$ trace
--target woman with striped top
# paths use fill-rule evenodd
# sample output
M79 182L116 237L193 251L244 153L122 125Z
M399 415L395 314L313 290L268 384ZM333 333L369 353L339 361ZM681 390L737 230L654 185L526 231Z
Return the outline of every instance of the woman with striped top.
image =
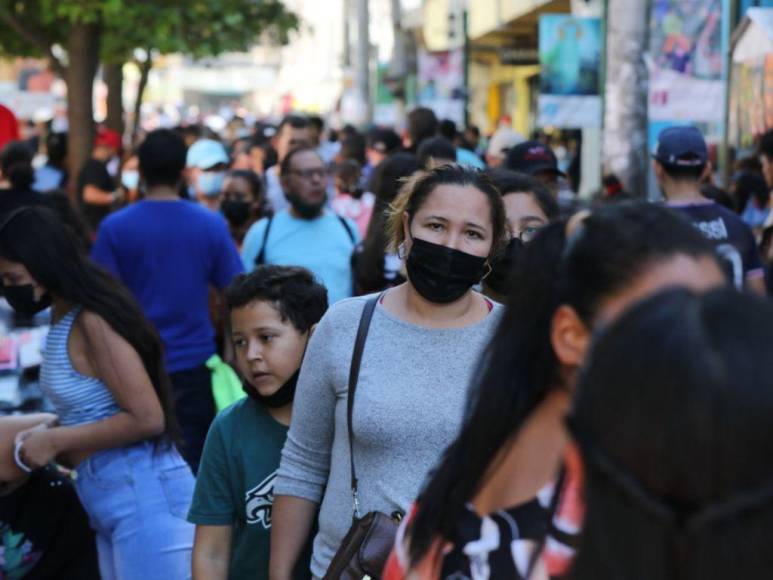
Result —
M184 520L192 497L194 478L175 448L176 426L171 410L168 379L163 367L161 342L126 289L90 261L71 232L45 209L22 208L9 215L0 225L0 277L5 298L16 312L27 317L51 305L52 325L46 341L40 383L58 415L58 423L47 428L27 430L17 436L19 464L35 470L54 460L76 470L76 490L96 532L101 574L104 579L140 578L145 580L189 577L194 528Z

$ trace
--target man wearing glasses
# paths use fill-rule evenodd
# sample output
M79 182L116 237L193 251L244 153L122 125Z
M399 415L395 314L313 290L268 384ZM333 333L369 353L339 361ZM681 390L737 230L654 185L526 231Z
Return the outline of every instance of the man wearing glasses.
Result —
M293 265L306 267L326 286L330 304L353 295L351 257L354 249L360 240L356 225L352 221L340 217L325 209L327 198L327 172L324 164L316 149L309 147L299 147L288 152L280 165L280 180L289 207L278 212L271 218L265 218L255 223L246 234L241 255L244 266L247 271L264 264Z

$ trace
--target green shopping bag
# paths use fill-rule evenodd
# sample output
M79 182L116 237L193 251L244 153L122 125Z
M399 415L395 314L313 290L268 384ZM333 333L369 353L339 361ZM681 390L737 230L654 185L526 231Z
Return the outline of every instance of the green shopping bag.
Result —
M247 396L242 387L242 382L231 366L221 359L219 355L215 354L207 360L205 364L212 371L212 390L217 412L221 411L235 402Z

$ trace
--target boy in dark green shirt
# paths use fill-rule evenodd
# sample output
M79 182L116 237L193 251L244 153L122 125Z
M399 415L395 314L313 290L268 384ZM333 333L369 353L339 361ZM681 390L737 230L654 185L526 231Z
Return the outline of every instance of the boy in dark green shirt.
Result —
M263 266L251 274L239 276L227 290L226 297L229 309L231 333L237 368L248 396L229 407L217 416L207 436L188 520L197 525L193 554L193 579L218 580L228 578L268 579L272 504L274 481L291 418L292 402L300 366L309 336L327 308L327 292L303 267ZM295 579L309 578L310 541L307 552L296 569Z

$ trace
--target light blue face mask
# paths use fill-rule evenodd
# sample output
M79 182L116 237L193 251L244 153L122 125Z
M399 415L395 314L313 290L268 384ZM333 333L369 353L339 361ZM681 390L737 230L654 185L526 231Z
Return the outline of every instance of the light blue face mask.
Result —
M129 190L135 190L138 188L140 179L139 172L135 170L124 170L121 174L121 182L124 187Z
M225 172L217 172L207 171L199 174L197 181L197 187L201 194L205 196L212 197L219 195L222 190L222 188L225 176Z

